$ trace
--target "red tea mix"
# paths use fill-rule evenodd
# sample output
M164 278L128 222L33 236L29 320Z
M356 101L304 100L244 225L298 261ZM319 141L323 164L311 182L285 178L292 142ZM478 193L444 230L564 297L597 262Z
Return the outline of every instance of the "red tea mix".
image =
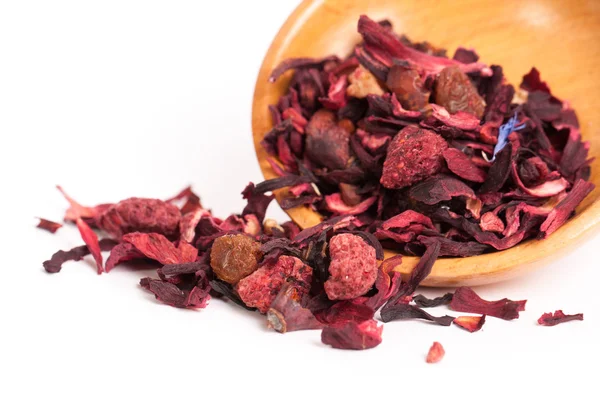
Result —
M241 192L248 205L241 212L221 220L201 205L200 198L189 187L167 200L135 198L91 207L81 205L59 188L70 205L63 219L76 224L86 245L58 252L42 265L48 273L60 272L63 263L93 254L99 273L108 273L119 264L135 259L158 264L157 277L143 278L139 284L166 305L182 308L205 308L213 296L266 315L267 325L279 332L320 329L322 342L336 348L361 350L379 346L383 329L374 318L378 310L382 321L422 319L446 327L453 323L471 332L481 329L487 315L508 320L518 318L526 301L485 301L466 286L432 300L414 293L439 257L465 257L509 248L531 237L544 238L561 227L595 186L587 181L590 174L589 145L581 140L577 118L569 105L553 96L535 68L524 77L520 87L529 93L526 103L512 103L515 89L505 81L501 67L482 64L472 50L458 49L453 59L446 58L446 51L393 34L389 21L376 22L363 15L357 28L364 39L345 60L332 56L320 59L304 58L286 60L272 72L271 81L294 69L286 94L270 108L274 125L262 143L270 154L269 163L279 177L255 185L251 183ZM280 224L264 217L273 196L266 193L287 187L289 195L281 201L282 208L309 207L325 216L322 223L302 231L293 221ZM395 268L402 263L402 254L422 257L404 282ZM541 316L539 324L550 325L583 318L582 314L566 315L559 311ZM442 306L482 316L434 316L422 308ZM426 362L438 362L444 355L443 347L435 341ZM62 225L41 219L39 227L54 232ZM401 253L384 261L384 247ZM101 251L111 251L104 265ZM96 230L108 236L99 241Z

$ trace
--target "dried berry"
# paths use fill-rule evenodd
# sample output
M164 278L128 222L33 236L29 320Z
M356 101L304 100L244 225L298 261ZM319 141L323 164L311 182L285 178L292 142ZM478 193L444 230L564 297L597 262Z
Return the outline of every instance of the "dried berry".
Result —
M435 174L440 171L443 165L443 151L449 147L444 139L430 130L422 129L412 126L408 126L399 132L394 138L389 146L383 169L383 174L381 178L381 184L387 188L392 189L398 189L411 185Z
M256 308L262 313L266 313L283 286L287 281L297 290L300 298L308 292L310 288L312 277L312 269L299 259L295 257L285 256L281 256L274 265L266 264L239 281L236 286L236 290L240 298L247 306Z
M419 73L416 69L406 65L399 64L391 67L387 76L386 84L390 91L395 94L397 99L404 109L417 111L422 110L428 104L428 100L430 95L430 91L426 90L422 79Z
M445 351L442 345L438 342L434 342L429 351L426 358L426 362L429 363L436 363L440 362L443 358L445 354Z
M458 66L449 66L442 70L436 80L434 92L435 103L444 107L452 114L462 111L470 113L481 119L485 110L485 102L478 93L478 91L465 73Z
M331 261L329 268L330 277L325 284L325 290L328 297L332 300L352 299L364 295L373 285L377 277L377 262L375 249L358 236L350 234L340 234L333 237L329 243L329 250Z
M349 133L344 129L338 126L335 115L330 111L320 110L313 115L306 128L306 155L314 162L325 167L332 169L343 169L346 165L350 157Z
M211 267L218 278L230 284L235 284L258 269L258 262L262 256L259 243L247 236L238 234L221 236L214 241L211 252Z

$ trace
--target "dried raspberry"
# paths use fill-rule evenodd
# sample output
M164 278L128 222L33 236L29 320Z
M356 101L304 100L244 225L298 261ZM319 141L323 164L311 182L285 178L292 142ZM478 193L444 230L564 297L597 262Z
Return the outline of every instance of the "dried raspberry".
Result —
M417 111L423 109L429 102L430 92L424 88L424 83L418 71L408 66L400 65L393 65L388 74L386 83L389 89L394 93L404 109Z
M409 186L433 175L440 171L443 165L443 159L442 154L444 150L448 148L447 142L440 136L430 130L422 129L412 125L404 128L393 139L388 148L388 153L385 160L383 170L383 174L380 181L383 186L389 189L397 189Z
M221 236L215 240L211 250L211 266L218 278L231 284L235 284L242 279L254 272L258 267L258 262L262 256L259 243L253 239L243 234Z
M461 111L470 113L481 119L485 110L485 102L467 75L457 66L451 66L443 69L437 78L434 90L435 103L444 107L452 114Z
M110 234L116 237L120 237L125 234L134 232L153 233L159 233L168 237L174 236L178 230L178 226L181 216L180 210L176 206L157 199L133 198L129 198L107 208L98 218L98 226Z
M250 275L239 281L237 285L236 289L240 297L245 304L250 307L256 307L262 313L266 313L274 299L280 291L285 282L290 282L293 287L297 289L299 298L300 298L309 291L312 278L312 269L296 257L286 256L281 256L275 264L263 266Z
M375 249L359 236L351 234L338 234L331 239L329 243L329 249L331 260L329 267L330 278L325 282L324 287L328 297L332 300L353 299L363 295L369 291L374 284L378 273L378 268Z
M312 117L306 127L306 155L314 162L325 167L332 169L341 169L345 167L350 157L349 133L343 128L337 125L336 117L331 111L323 110L318 110Z

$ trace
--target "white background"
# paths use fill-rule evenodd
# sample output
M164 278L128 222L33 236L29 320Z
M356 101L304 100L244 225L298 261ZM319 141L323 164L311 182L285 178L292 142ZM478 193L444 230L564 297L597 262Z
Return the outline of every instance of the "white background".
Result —
M139 278L155 272L122 267L98 277L91 262L68 263L60 274L46 275L40 264L58 249L67 249L82 243L75 228L67 225L54 236L34 228L36 215L60 221L66 204L53 187L58 183L83 204L117 201L130 196L167 198L189 183L201 194L203 203L221 216L240 211L244 204L239 193L248 182L262 180L251 140L250 114L253 89L259 66L272 38L298 1L45 1L0 1L0 175L1 179L0 272L0 399L212 398L394 398L483 398L570 393L585 398L595 397L588 391L596 385L600 307L598 290L600 237L596 236L570 255L520 279L478 289L483 298L528 299L527 311L512 323L490 317L482 331L471 334L454 327L444 328L421 322L396 322L385 325L383 344L374 350L359 352L333 350L321 344L317 330L280 335L266 329L264 319L216 299L202 311L178 310L158 303L138 286ZM586 320L549 328L537 326L536 319L544 312L558 309L570 313L583 312ZM423 359L433 340L442 342L448 354L439 365L427 365ZM280 220L285 216L274 204L269 212ZM449 311L443 307L432 311L438 315ZM444 292L425 290L430 296Z

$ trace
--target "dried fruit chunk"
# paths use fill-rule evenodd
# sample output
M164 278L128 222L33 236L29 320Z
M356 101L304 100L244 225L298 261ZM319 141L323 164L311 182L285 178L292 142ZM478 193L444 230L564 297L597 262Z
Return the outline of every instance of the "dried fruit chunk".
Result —
M298 292L300 298L309 291L312 278L312 269L296 257L286 256L281 256L274 265L264 265L246 277L240 280L236 287L237 292L242 301L248 306L257 308L262 313L266 313L285 282L291 282Z
M436 363L442 360L445 354L445 351L442 345L438 342L434 342L429 351L426 358L426 362L429 363Z
M161 200L156 199L134 198L129 198L111 206L102 213L98 218L98 226L113 236L118 238L125 234L133 232L152 232L159 233L168 237L175 235L177 233L181 214L180 210L175 206Z
M262 256L259 243L253 239L244 235L239 234L237 235L225 235L218 238L214 241L211 252L211 266L218 278L231 284L236 284L243 278L249 275L258 268L258 262Z
M376 320L369 320L360 323L350 322L341 326L330 326L323 329L321 337L322 342L336 348L340 349L363 350L375 347L380 344L382 340L381 336L384 325L378 327Z
M346 94L351 97L364 98L370 94L379 95L383 95L384 91L379 85L374 75L361 65L359 65L348 77L350 84L346 90Z
M430 92L424 88L424 83L418 71L406 65L395 65L391 67L387 77L386 83L390 91L396 94L398 100L404 109L416 111L423 109L428 103Z
M329 243L329 249L331 260L329 267L330 278L324 284L325 290L329 299L334 300L352 299L363 295L368 292L375 282L378 270L375 249L367 243L364 239L352 234L340 234L333 237Z
M440 73L435 84L434 93L435 103L444 107L452 114L462 111L470 113L481 119L485 110L485 102L478 93L478 91L465 73L457 66L450 66L443 69Z
M389 189L399 189L413 184L431 176L440 171L443 165L443 160L442 153L448 148L448 144L443 138L432 131L416 127L411 125L404 128L396 135L388 147L388 151L383 168L383 174L380 181L383 186Z
M343 128L337 125L336 117L331 111L323 110L319 110L311 118L306 128L306 148L305 152L309 159L318 164L331 169L343 169L346 165L350 157L350 134Z
M321 329L324 325L317 320L310 310L301 306L300 302L301 296L296 288L290 284L284 284L279 293L272 302L267 314L268 326L281 333L283 333L300 330Z

